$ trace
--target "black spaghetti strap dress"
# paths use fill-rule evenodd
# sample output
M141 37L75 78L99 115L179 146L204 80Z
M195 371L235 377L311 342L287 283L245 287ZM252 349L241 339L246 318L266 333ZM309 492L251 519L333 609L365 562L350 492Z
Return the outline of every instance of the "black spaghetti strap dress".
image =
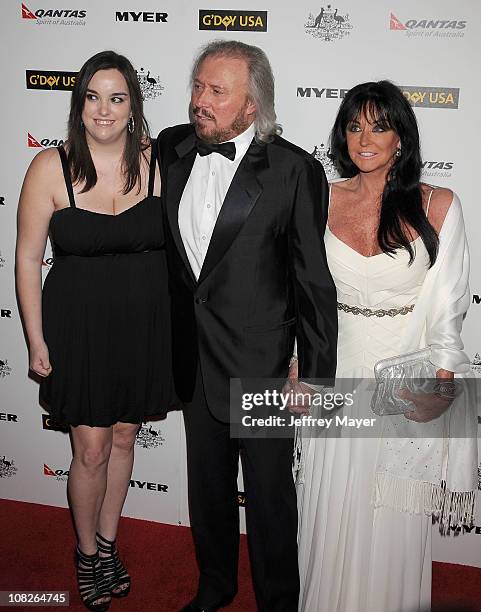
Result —
M51 361L52 373L40 383L40 399L55 420L75 426L82 425L107 427L117 422L139 423L152 415L165 413L172 398L169 301L161 199L153 195L155 172L155 145L153 145L147 197L132 207L116 215L97 213L76 207L66 154L63 147L58 147L71 206L54 212L50 224L50 237L53 249L54 263L44 283L42 298L43 330Z

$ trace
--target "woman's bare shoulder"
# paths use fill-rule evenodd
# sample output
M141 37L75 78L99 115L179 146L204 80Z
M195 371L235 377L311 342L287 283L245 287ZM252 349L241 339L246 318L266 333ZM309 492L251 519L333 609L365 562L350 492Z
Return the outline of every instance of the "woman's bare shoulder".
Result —
M354 183L351 177L347 179L343 178L336 180L329 182L332 191L342 191L346 192L346 191L350 192L354 191Z
M40 176L44 175L47 180L52 178L52 173L61 172L62 170L60 157L57 148L51 147L43 150L36 154L29 166L28 173Z
M56 190L63 180L63 174L62 167L58 151L53 148L49 148L41 151L33 158L26 173L22 188L20 200L23 208L26 203L30 207L44 207L49 210L53 206L54 196Z
M448 188L434 186L425 184L421 184L421 189L423 196L423 201L425 210L428 210L428 218L431 224L437 232L439 232L443 224L445 218L454 198L454 194L452 190Z

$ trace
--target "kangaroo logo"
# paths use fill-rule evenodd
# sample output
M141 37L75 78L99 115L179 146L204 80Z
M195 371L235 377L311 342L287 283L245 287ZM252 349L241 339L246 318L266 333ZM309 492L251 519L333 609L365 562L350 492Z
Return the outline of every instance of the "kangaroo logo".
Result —
M6 360L1 360L0 358L0 379L5 377L11 374L12 368L8 366L8 361Z
M337 8L332 9L332 5L328 4L326 9L323 5L317 15L310 13L304 27L306 32L316 38L326 41L338 40L350 34L352 27L348 14L340 15Z
M481 373L481 357L479 353L477 352L474 357L471 363L471 370L478 373Z
M150 423L148 427L145 423L140 429L137 435L135 444L144 448L150 449L155 448L162 446L166 439L162 435L161 430L153 429Z
M141 68L140 71L136 71L143 98L145 100L155 99L161 95L165 87L161 85L159 75L155 78L151 76L150 70L145 72L144 68Z
M337 170L333 161L330 154L330 150L326 148L322 142L319 146L317 144L311 154L314 158L318 160L322 165L326 174L327 178L331 180L339 177Z
M0 478L5 478L14 476L17 471L17 469L14 463L13 459L7 460L5 454L0 461Z

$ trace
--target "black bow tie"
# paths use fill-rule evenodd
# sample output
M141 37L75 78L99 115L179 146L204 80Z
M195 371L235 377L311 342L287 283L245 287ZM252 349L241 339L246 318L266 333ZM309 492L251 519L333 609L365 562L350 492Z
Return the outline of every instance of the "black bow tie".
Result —
M215 152L220 154L232 161L235 159L236 151L235 143L229 142L219 144L213 143L214 144L208 143L198 138L196 140L196 145L197 151L200 156L205 156Z

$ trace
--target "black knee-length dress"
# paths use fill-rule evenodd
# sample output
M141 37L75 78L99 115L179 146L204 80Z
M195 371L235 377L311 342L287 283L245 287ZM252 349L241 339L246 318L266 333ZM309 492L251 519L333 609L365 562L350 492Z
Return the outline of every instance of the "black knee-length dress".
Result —
M132 207L116 215L97 213L76 207L65 150L58 147L71 206L54 212L50 224L50 234L54 255L54 263L44 283L42 299L43 329L53 372L40 383L40 398L54 419L73 425L109 426L117 422L138 423L152 415L165 413L171 398L171 361L169 304L161 199L153 195L155 168L154 145L149 176L148 196Z

